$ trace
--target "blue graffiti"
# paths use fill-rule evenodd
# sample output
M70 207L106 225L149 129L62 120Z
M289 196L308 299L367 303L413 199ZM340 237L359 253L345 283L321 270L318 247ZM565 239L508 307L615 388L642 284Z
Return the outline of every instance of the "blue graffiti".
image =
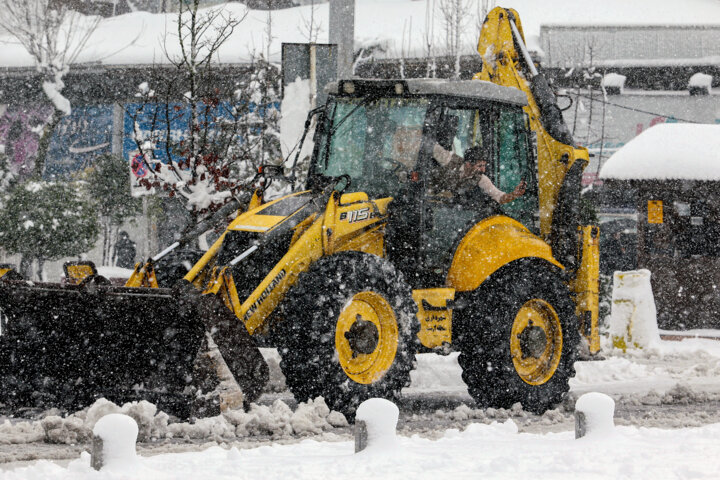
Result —
M71 115L63 118L54 131L49 147L44 174L44 178L64 177L73 172L79 171L91 166L94 160L98 155L110 153L112 149L113 117L113 105L95 105L73 107Z

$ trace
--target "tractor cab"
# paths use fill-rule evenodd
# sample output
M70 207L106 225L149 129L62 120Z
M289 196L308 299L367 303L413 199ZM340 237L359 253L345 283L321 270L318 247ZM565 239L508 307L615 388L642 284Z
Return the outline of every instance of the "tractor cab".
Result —
M419 284L443 284L457 244L471 227L484 218L498 214L513 217L532 231L537 233L538 197L537 166L527 119L522 108L526 103L525 95L520 91L477 80L448 82L425 79L401 80L348 80L330 84L328 88L329 98L316 135L314 160L309 177L310 188L346 174L351 180L346 192L366 192L370 198L394 197L389 213L393 216L386 233L386 250L391 260L403 270L408 278L417 278ZM462 162L454 169L443 167L437 158L438 149L462 157L470 147L480 147L487 165L485 174L502 191L509 192L523 179L527 185L526 194L510 203L500 205L482 192L471 179L464 178Z

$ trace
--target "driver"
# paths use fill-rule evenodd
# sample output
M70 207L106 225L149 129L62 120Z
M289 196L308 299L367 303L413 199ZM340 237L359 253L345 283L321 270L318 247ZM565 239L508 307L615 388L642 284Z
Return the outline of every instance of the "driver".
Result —
M422 136L422 125L398 125L395 130L392 136L392 147L391 158L403 165L407 171L414 170L421 144Z
M526 189L526 181L522 179L512 192L506 193L496 187L486 174L487 162L481 146L475 146L468 149L463 158L445 149L436 143L433 148L433 156L443 169L443 178L438 179L437 183L440 187L463 195L471 189L477 187L485 194L500 204L511 202L524 194Z

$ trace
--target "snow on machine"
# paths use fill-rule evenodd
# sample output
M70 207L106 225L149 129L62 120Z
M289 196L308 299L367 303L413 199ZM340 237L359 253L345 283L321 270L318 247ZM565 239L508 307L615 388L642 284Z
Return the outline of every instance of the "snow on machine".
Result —
M182 416L194 362L205 333L210 334L248 402L260 395L269 371L256 345L277 346L288 387L299 402L322 395L330 408L352 415L357 405L369 397L394 398L409 382L416 352L458 352L463 378L479 407L508 407L519 401L526 410L540 413L556 405L568 391L582 334L592 354L600 349L597 334L598 229L579 220L580 180L588 159L587 149L575 146L544 76L535 68L525 47L520 21L515 10L494 8L484 22L478 47L484 61L482 71L469 81L347 79L329 84L327 104L309 114L318 116L307 188L265 203L261 189L194 266L170 288L158 288L151 261L138 267L125 287L110 286L100 277L89 275L77 285L29 284L8 268L0 281L0 308L9 319L0 339L0 374L4 386L0 402L21 406L44 400L81 406L102 395L117 402L145 397ZM499 189L506 191L524 180L525 193L502 206L466 184L462 176L438 162L438 151L461 156L471 147L480 147L487 163L486 174ZM276 167L260 174L268 178L283 175Z

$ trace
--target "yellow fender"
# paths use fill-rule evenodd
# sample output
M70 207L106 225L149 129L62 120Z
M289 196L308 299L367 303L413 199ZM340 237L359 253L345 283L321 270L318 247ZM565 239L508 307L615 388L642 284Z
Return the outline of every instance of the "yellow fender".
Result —
M505 216L495 216L484 220L475 225L465 236L460 243L455 253L447 278L447 286L461 292L474 290L494 272L503 266L513 261L523 258L540 258L562 269L564 268L553 256L550 246L517 221Z

